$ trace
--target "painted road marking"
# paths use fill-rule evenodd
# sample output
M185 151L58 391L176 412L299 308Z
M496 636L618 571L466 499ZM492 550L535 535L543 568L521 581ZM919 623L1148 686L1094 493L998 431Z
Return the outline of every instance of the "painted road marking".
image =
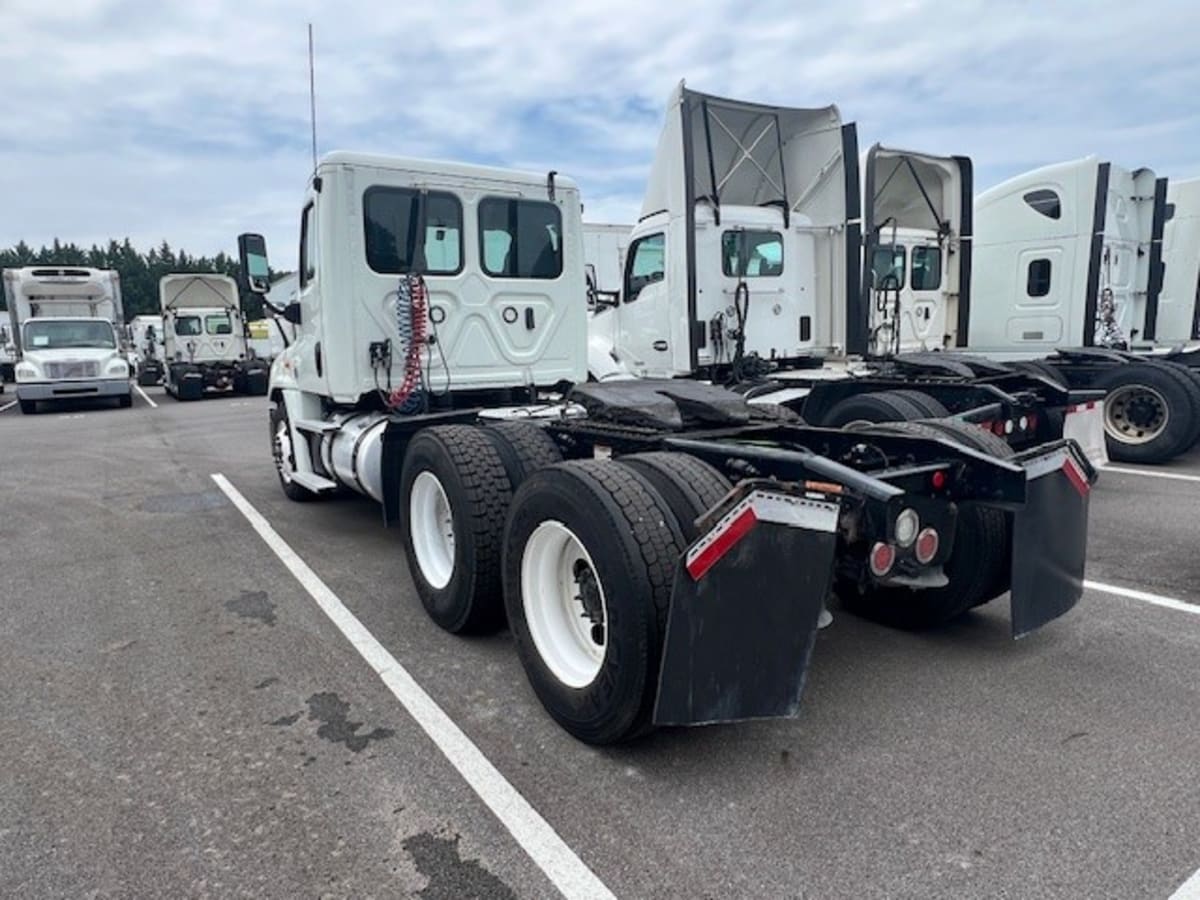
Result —
M1170 896L1169 900L1200 900L1200 870L1198 870Z
M18 401L17 400L13 400L2 406L0 406L0 413L4 412L13 407L17 405Z
M1136 600L1171 609L1196 615L1200 615L1200 606L1164 596L1143 591L1084 580L1083 588Z
M133 387L145 402L149 404L151 408L157 408L158 404L145 393L141 386L135 384Z
M568 898L614 898L613 894L505 777L495 767L378 640L354 616L317 574L300 558L262 516L222 474L212 474L213 480L290 572L372 668L449 761L561 893Z
M1161 472L1121 467L1107 466L1100 467L1100 472L1111 472L1119 474L1125 474L1195 482L1200 482L1200 476L1174 473L1170 472Z

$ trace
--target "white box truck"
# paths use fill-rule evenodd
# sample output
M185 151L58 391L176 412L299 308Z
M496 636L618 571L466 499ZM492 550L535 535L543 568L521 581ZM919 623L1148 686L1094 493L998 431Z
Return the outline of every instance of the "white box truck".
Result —
M79 267L39 266L3 270L3 284L16 351L15 388L22 413L36 413L39 403L60 400L114 398L121 407L132 406L130 367L126 353L119 275L114 271Z

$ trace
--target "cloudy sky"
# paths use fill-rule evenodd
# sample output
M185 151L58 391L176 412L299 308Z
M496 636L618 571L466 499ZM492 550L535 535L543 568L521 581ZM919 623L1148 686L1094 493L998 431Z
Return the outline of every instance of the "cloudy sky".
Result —
M681 77L698 90L767 103L812 107L837 102L845 119L858 121L861 147L875 143L974 157L978 189L1041 164L1094 153L1131 167L1147 165L1170 177L1200 176L1200 4L1192 2L998 2L690 0L686 3L450 0L385 3L354 0L199 0L0 0L0 246L58 238L84 243L128 235L141 245L166 240L193 253L233 252L238 231L262 230L278 268L293 265L300 194L310 169L306 22L316 30L319 146L562 171L581 182L588 220L629 221L636 212L668 93Z

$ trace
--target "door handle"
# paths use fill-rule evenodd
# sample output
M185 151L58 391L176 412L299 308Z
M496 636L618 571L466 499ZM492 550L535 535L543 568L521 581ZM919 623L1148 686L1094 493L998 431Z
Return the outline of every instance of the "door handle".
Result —
M659 339L652 344L653 348L657 351L664 352L668 350L668 341Z

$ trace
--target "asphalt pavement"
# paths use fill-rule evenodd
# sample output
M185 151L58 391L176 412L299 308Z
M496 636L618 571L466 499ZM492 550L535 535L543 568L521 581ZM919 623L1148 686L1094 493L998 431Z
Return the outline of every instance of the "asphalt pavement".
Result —
M220 472L609 890L619 897L1168 897L1200 867L1200 614L1200 481L1106 472L1092 495L1088 578L1097 585L1068 616L1014 644L1003 599L933 633L903 634L842 613L820 634L803 709L796 720L661 731L636 744L601 750L580 744L552 724L529 689L507 634L465 640L442 632L427 619L412 588L396 531L384 529L378 507L353 495L302 505L283 498L269 457L266 400L228 397L183 404L151 389L128 410L75 407L30 416L0 411L0 684L0 896L556 897L555 885L210 477ZM1175 609L1111 592L1126 587L1188 604ZM1164 471L1200 478L1200 452Z

